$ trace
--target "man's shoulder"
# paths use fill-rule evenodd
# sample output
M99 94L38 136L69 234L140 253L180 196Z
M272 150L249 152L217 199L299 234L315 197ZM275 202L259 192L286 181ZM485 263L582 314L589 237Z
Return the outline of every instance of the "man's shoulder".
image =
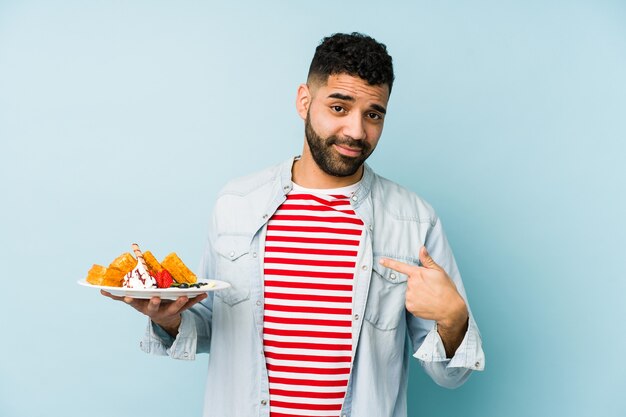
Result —
M224 195L235 195L244 196L252 192L257 191L267 186L271 186L278 178L281 172L281 168L284 164L281 163L240 177L229 180L222 188L217 197Z
M374 178L371 191L373 200L379 204L386 212L400 218L432 222L436 221L436 214L434 209L426 200L410 189L391 180L374 173Z

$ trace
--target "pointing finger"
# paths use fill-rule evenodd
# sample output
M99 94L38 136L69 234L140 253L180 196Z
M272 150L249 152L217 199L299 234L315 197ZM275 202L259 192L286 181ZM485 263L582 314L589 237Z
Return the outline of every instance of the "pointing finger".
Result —
M386 267L401 273L408 275L414 272L414 266L398 261L386 258L382 258L380 261L380 264Z

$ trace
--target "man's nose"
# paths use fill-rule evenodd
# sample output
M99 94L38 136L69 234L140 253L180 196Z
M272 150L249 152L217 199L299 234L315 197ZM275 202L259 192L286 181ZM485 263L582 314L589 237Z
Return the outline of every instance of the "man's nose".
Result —
M353 113L344 119L345 123L343 130L343 135L352 138L356 140L362 140L366 138L366 134L365 129L363 117L357 113Z

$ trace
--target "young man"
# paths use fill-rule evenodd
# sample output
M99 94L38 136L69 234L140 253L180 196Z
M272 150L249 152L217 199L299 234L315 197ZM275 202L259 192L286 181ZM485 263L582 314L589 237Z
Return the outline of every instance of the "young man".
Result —
M306 83L298 88L296 107L306 126L303 154L264 171L229 183L217 197L201 277L229 281L231 288L188 300L184 298L171 302L123 299L152 319L141 345L145 352L192 360L198 352L210 353L204 416L358 416L405 416L409 357L416 357L436 383L451 388L462 384L473 370L483 370L484 356L477 327L469 311L459 272L439 221L432 208L415 194L375 174L364 162L374 150L382 133L388 101L394 79L392 63L385 46L366 36L354 33L329 36L317 47Z

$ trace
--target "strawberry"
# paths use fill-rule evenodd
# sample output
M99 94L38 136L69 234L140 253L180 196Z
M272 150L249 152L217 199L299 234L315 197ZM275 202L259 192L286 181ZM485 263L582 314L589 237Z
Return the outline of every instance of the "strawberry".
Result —
M163 269L157 273L155 278L157 282L157 287L160 288L169 288L173 282L173 279L171 275L167 270Z

